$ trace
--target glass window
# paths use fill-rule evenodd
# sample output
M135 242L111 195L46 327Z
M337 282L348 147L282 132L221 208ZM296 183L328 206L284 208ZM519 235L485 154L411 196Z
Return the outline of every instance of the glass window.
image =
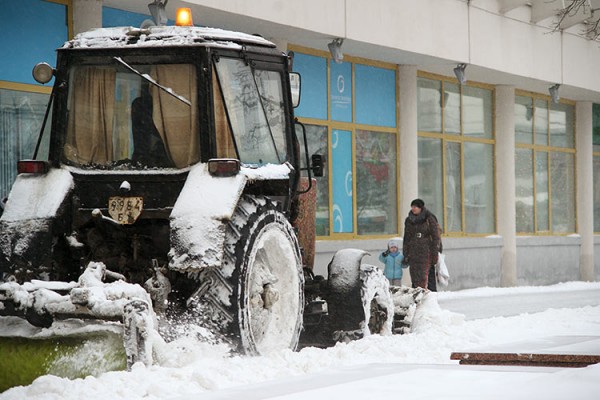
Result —
M540 145L548 145L548 111L548 100L535 99L535 109L534 113L535 117L535 144Z
M516 201L516 226L517 232L535 232L534 225L535 220L533 198L534 198L533 159L533 153L531 149L516 149L515 163Z
M255 70L256 83L262 103L263 109L265 110L273 139L276 145L280 160L287 160L285 129L286 126L283 94L282 90L281 73L275 71Z
M336 233L354 233L354 224L353 205L354 201L353 178L353 159L352 132L347 130L342 130L334 129L332 132L331 157L332 171L332 203L333 231Z
M396 127L396 76L394 70L359 64L355 64L355 74L354 78L355 90L355 111L357 123L377 126L392 127Z
M600 232L600 154L595 154L593 158L593 177L594 175L593 184L593 191L594 213L594 232Z
M462 174L461 167L461 144L456 142L446 142L446 202L446 224L448 232L462 232L462 187L461 178Z
M516 174L516 227L518 233L566 233L575 232L576 220L575 191L574 106L566 103L552 104L549 99L536 97L535 95L522 95L515 98ZM526 119L530 116L528 106L533 106L535 141L530 143L530 126ZM534 215L533 225L530 215Z
M461 105L460 86L456 84L444 82L443 104L444 110L444 133L460 135L461 131Z
M464 123L463 130L463 134L470 137L485 138L491 138L493 129L492 120L492 93L490 90L468 86L463 86L462 105Z
M550 146L556 147L573 148L574 146L574 127L573 116L574 118L573 106L565 104L559 104L555 105L553 104L550 111Z
M594 212L594 232L600 232L600 104L593 104L592 111L593 109L593 172Z
M515 141L518 143L524 143L533 144L533 101L531 97L516 96L515 101L514 115L515 123Z
M309 152L326 155L325 177L317 178L317 217L316 226L317 236L331 236L345 239L360 236L394 234L398 231L397 128L396 66L374 66L353 61L352 57L345 57L344 62L337 64L327 56L315 56L295 52L294 69L302 75L302 98L300 107L296 108L295 113L304 124L307 132Z
M48 94L26 92L0 89L0 200L7 196L17 174L17 161L24 159L29 159L33 157L43 121L49 98ZM37 159L47 160L51 121L48 119L38 153Z
M489 144L470 142L464 142L464 155L465 159L464 170L464 196L465 228L467 233L487 233L495 231L494 220L495 203L493 179L490 178L494 176L493 163L493 146Z
M172 88L171 93L163 90L122 66L76 66L70 72L68 108L68 122L63 157L70 163L85 167L121 168L128 166L135 168L158 167L171 167L182 168L199 161L198 130L197 126L196 77L195 66L187 64L168 64L164 65L132 65L136 70L165 87Z
M280 158L274 137L270 129L266 111L263 106L250 66L240 59L221 58L216 65L219 81L227 110L240 161L245 164L262 165L270 163L279 164L285 160Z
M552 210L552 232L565 233L575 232L575 169L574 154L557 152L551 152L550 157L551 194Z
M438 132L442 132L442 115L441 111L443 106L441 94L442 82L422 78L418 78L417 85L418 107L418 131Z
M56 49L60 47L69 39L68 24L71 2L63 1L61 5L57 1L22 0L18 1L2 1L2 10L0 14L0 52L3 60L0 64L0 80L38 85L31 73L33 66L40 62L47 62L54 66L56 58ZM51 80L50 85L55 81Z
M325 236L330 234L329 189L329 170L325 162L323 177L315 177L317 186L316 191L317 200L316 201L316 232L317 236ZM319 154L326 158L328 154L328 132L326 126L305 124L309 157L315 154ZM304 146L301 144L301 163L304 168L306 165L306 158L304 152ZM301 128L296 130L298 137L303 144ZM302 175L307 176L306 170Z
M548 161L548 152L536 152L536 164L535 162L536 169L535 173L536 187L536 199L535 203L536 207L536 217L537 231L550 231L549 216L549 184Z
M472 234L476 235L495 233L495 194L493 108L493 91L485 88L458 84L446 79L437 80L420 77L418 81L418 117L419 197L423 198L438 217L445 233ZM441 126L432 122L441 120Z
M600 152L600 104L593 104L593 152Z
M302 93L299 106L295 110L295 115L300 117L320 119L324 120L328 119L327 87L327 63L325 58L295 52L293 67L294 71L301 74Z
M418 169L419 197L423 199L428 208L438 217L438 221L444 230L444 202L440 200L443 199L443 185L442 181L443 177L442 160L442 140L438 138L418 137Z
M397 208L389 204L397 204L396 147L396 136L392 134L361 130L356 130L356 154L357 224L358 234L388 234L397 232Z

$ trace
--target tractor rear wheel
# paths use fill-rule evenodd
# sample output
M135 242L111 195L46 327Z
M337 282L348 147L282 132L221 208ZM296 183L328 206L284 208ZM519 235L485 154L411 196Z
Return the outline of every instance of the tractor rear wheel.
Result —
M284 215L271 200L265 197L243 195L233 216L227 227L222 268L204 271L201 275L201 285L205 287L204 294L200 296L201 307L219 319L222 331L232 338L235 347L244 353L252 355L259 355L281 349L296 349L302 327L302 317L304 305L304 281L298 241L291 225Z

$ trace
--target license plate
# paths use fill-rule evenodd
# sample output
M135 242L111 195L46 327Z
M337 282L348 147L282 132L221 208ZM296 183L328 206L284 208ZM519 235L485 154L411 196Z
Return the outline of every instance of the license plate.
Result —
M121 224L133 224L139 217L143 209L143 197L127 197L115 196L109 198L108 205L108 212L112 219Z

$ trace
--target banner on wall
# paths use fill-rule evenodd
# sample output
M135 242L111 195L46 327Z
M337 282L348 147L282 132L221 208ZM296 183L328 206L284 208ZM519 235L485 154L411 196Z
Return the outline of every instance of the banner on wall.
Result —
M344 122L352 122L352 69L350 63L345 63L337 64L332 60L330 63L330 89L331 119L334 120Z
M354 231L353 210L353 192L352 161L353 157L352 152L352 135L350 131L338 130L333 130L331 147L332 153L332 173L333 207L333 231L336 233L351 233Z

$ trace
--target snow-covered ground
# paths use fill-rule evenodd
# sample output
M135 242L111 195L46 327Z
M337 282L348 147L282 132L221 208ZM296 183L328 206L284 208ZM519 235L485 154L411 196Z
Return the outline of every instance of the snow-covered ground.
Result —
M583 283L579 282L543 287L512 288L508 289L488 288L433 294L424 300L415 321L415 331L409 335L375 336L327 349L307 348L297 352L283 351L260 357L229 356L225 347L181 340L162 349L161 363L148 368L137 364L131 372L111 372L95 377L71 380L49 375L41 377L28 386L13 388L0 395L0 400L84 399L88 400L181 399L341 399L345 400L391 398L430 399L554 399L575 398L579 400L597 399L600 392L600 364L579 368L504 367L464 366L450 360L450 353L527 340L533 341L551 336L600 336L600 283ZM560 296L566 296L571 300L561 309Z

